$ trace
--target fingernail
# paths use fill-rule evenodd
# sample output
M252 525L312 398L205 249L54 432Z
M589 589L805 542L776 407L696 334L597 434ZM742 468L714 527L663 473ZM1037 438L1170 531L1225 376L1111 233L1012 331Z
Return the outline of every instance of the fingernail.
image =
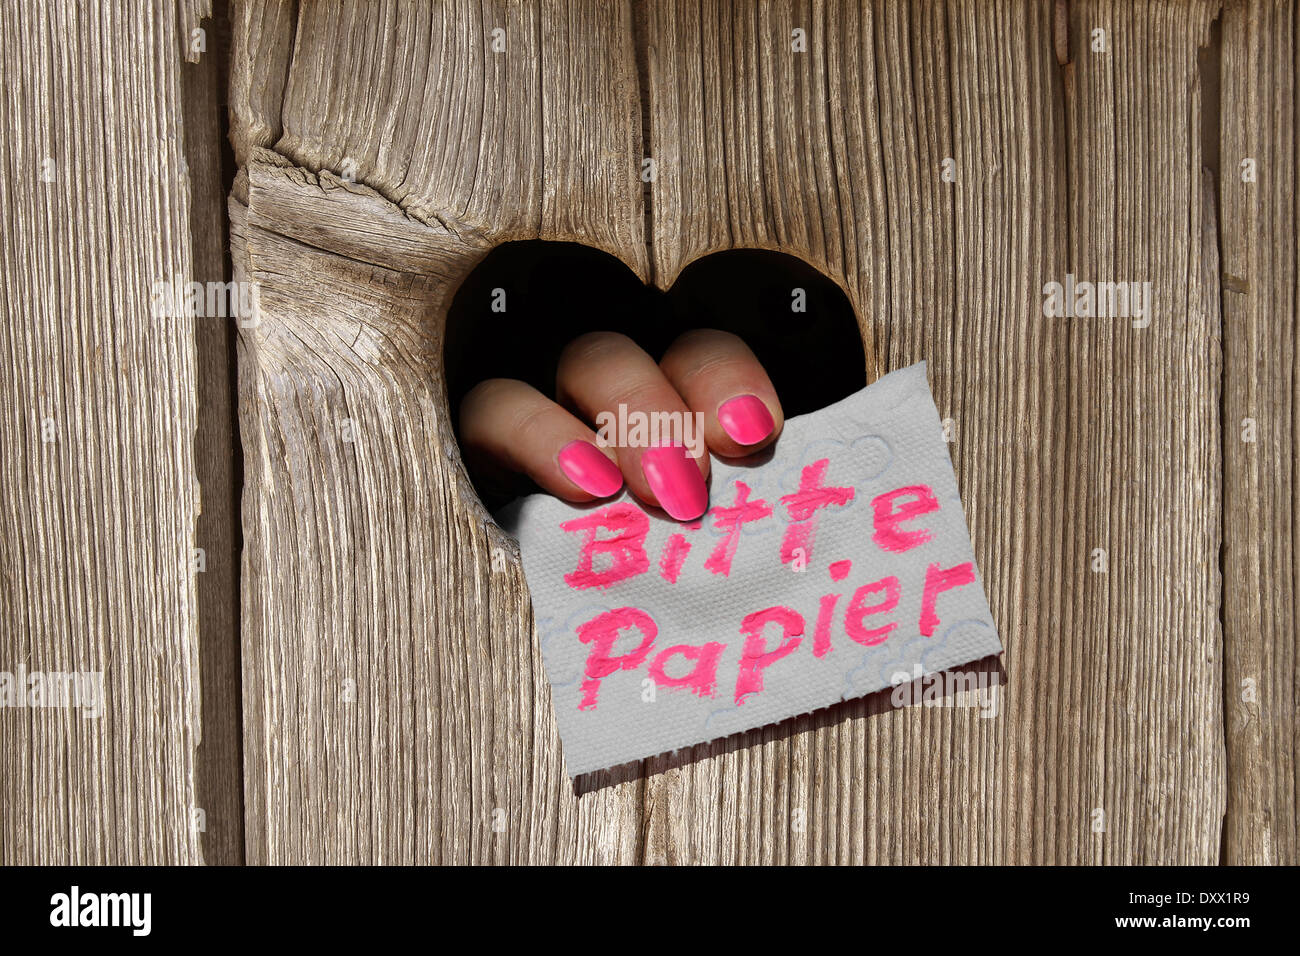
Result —
M643 472L650 487L659 503L667 513L677 520L688 521L700 517L707 508L708 497L704 479L694 459L689 456L683 445L674 445L650 448L643 453L641 463Z
M741 395L722 403L718 410L718 420L728 436L740 445L754 445L764 440L772 433L775 423L765 404L754 395Z
M557 461L564 474L584 491L601 498L613 495L622 487L623 479L619 468L592 443L582 440L573 440L558 453Z

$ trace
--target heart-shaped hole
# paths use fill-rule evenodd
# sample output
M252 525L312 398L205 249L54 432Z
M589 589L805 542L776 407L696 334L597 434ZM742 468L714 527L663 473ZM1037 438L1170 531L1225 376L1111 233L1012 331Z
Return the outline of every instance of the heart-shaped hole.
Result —
M571 339L590 331L617 331L629 336L657 360L681 333L694 328L715 328L735 333L749 345L770 376L787 417L817 410L865 386L865 358L859 325L847 296L836 283L797 257L768 250L738 249L708 255L686 267L668 292L647 286L623 263L611 255L584 245L532 240L498 245L464 280L453 298L447 317L444 357L452 421L457 422L461 399L478 382L491 376L520 379L553 397L558 357ZM483 487L475 487L489 509L502 501Z

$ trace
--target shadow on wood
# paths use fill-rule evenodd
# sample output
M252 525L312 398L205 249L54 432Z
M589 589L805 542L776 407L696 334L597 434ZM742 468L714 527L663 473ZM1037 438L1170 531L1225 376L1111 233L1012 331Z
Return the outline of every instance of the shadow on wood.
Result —
M981 710L981 717L991 718L998 715L998 695L1009 679L1000 657L989 657L967 666L916 677L910 681L899 680L893 687L738 734L651 758L655 774L677 769L701 759L732 754L774 739L782 740L804 732L836 726L850 719L867 718L910 707L972 707ZM580 797L606 787L642 778L649 773L647 760L639 760L573 778L573 792ZM983 700L958 699L960 694L986 694Z

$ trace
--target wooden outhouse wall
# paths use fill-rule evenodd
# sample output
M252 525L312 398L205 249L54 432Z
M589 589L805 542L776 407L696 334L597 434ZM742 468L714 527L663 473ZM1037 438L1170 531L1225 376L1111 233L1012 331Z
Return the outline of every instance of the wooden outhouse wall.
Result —
M124 5L111 16L36 4L0 11L5 120L0 187L7 322L0 325L1 666L104 670L110 701L98 721L60 711L0 710L0 857L6 862L585 862L1264 863L1297 861L1297 464L1296 11L1292 2L895 2L507 0L424 2L241 0L219 10ZM443 383L441 327L457 285L495 244L528 237L580 242L609 252L661 289L701 255L740 247L798 255L841 285L859 315L871 376L927 359L993 612L1007 650L998 713L864 701L573 784L567 779L516 551L475 500L452 436ZM1152 282L1151 324L1044 317L1043 286L1066 278ZM149 316L150 284L172 276L255 283L257 314L238 324ZM194 28L230 40L193 49Z

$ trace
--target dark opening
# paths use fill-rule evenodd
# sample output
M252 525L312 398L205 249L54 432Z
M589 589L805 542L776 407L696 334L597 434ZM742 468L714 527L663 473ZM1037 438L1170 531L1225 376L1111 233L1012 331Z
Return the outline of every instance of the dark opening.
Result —
M835 282L794 256L763 250L733 250L708 256L687 267L667 294L646 286L621 261L599 250L573 243L524 241L499 245L467 276L452 301L447 320L444 354L450 408L457 423L461 399L478 382L491 377L519 378L553 398L558 357L569 341L587 332L604 330L625 333L657 360L680 333L695 328L715 328L735 333L747 343L770 375L787 417L808 413L847 396L865 386L865 358L858 323L846 295ZM476 486L490 508L501 499Z
M716 328L736 334L748 344L768 372L788 418L814 411L854 393L866 385L866 363L859 324L847 296L836 283L797 257L765 250L733 250L717 253L694 262L683 271L667 295L673 314L682 319L676 333L699 327ZM795 289L804 289L803 312L794 312Z

